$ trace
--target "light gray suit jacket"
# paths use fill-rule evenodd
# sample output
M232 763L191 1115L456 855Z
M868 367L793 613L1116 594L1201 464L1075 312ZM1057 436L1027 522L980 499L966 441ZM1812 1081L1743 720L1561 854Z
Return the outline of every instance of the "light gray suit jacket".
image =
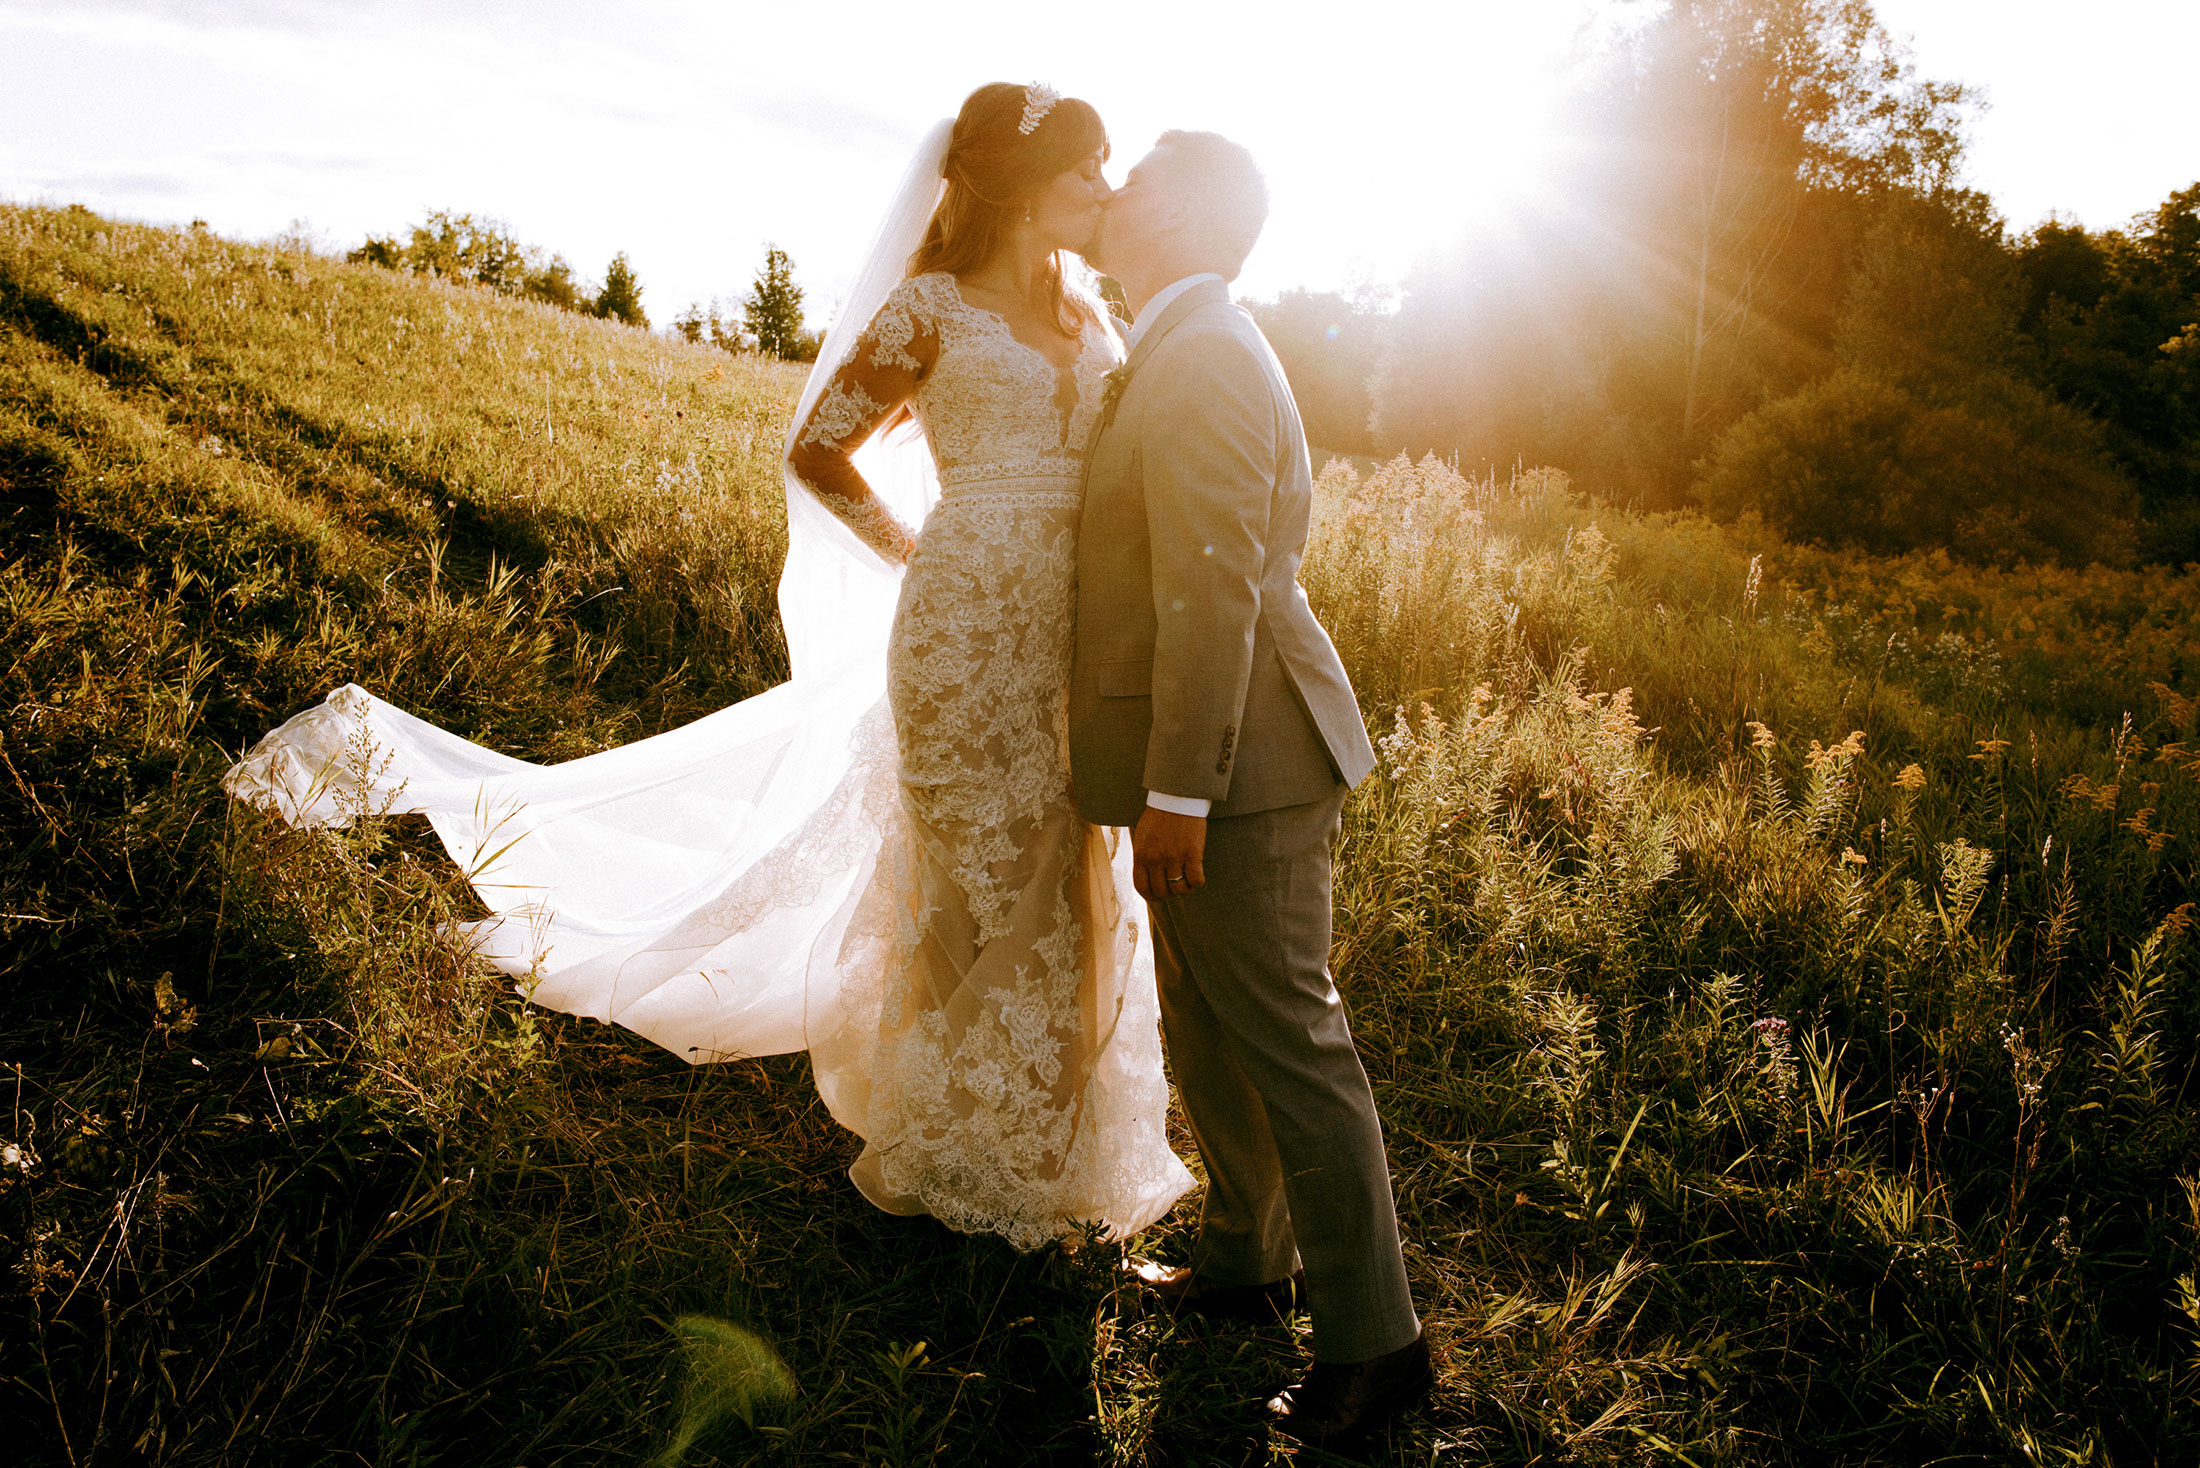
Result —
M1360 781L1375 761L1346 671L1297 582L1312 513L1312 477L1301 423L1280 364L1255 324L1217 281L1185 291L1148 330L1123 370L1128 375L1095 433L1087 464L1079 544L1077 626L1070 703L1072 777L1081 814L1094 824L1134 825L1150 791L1210 799L1217 818L1301 804Z

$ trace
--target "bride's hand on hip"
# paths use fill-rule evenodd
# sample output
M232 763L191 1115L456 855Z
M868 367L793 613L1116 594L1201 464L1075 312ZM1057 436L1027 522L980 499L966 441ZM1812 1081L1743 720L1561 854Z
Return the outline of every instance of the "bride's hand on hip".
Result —
M1203 855L1207 819L1148 807L1133 828L1134 885L1139 895L1152 902L1194 891L1204 886Z

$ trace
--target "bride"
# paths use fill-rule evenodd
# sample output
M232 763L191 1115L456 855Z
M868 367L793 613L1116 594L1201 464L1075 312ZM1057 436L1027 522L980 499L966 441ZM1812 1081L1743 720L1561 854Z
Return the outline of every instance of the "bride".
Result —
M341 824L363 810L425 813L492 913L469 939L538 1003L626 1025L695 1062L807 1050L828 1109L865 1143L850 1176L874 1204L1034 1247L1098 1221L1120 1238L1154 1223L1193 1181L1169 1148L1150 943L1130 881L1128 841L1080 821L1069 791L1065 730L1083 451L1122 349L1081 260L1100 220L1108 139L1093 108L1041 86L982 86L925 140L806 386L787 442L789 550L779 596L795 676L767 693L655 738L550 767L489 752L349 686L267 736L224 780L229 791L299 824Z

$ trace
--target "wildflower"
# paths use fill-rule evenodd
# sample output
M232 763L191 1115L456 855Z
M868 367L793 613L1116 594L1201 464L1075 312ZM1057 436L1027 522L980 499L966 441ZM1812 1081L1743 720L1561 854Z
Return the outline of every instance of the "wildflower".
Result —
M1895 777L1893 782L1896 787L1907 792L1914 792L1923 788L1926 783L1926 777L1921 767L1914 762L1909 764Z
M2010 741L1996 738L1975 741L1980 751L1968 757L1973 760L1986 760L1998 757L2010 747Z
M2191 928L2200 905L2187 901L2171 912L2160 925L2162 929L2174 934L2182 934Z
M1752 732L1752 749L1768 751L1774 748L1777 743L1776 737L1764 723L1749 720L1747 726Z
M1395 709L1394 730L1376 743L1390 778L1401 781L1419 759L1420 746L1402 705Z
M1632 687L1615 691L1600 717L1600 731L1606 738L1623 745L1631 744L1644 733L1632 710Z
M1752 556L1747 573L1743 595L1744 610L1753 615L1755 611L1761 587L1762 569L1762 555L1758 554Z
M2154 813L2154 808L2147 807L2139 809L2119 824L2124 829L2146 840L2149 851L2159 851L2168 839L2170 832L2150 830L2148 822Z
M1806 758L1806 765L1814 770L1823 765L1831 764L1837 766L1860 755L1863 751L1864 731L1855 729L1843 740L1829 748L1821 749L1817 741L1812 741L1810 752Z
M1750 1027L1751 1033L1774 1041L1786 1039L1790 1028L1788 1021L1779 1017L1767 1017L1754 1022Z
M1861 867L1868 864L1867 858L1851 848L1844 847L1841 858L1841 862L1844 867L1851 865Z
M2174 727L2183 728L2189 726L2198 700L2183 697L2160 681L2150 681L2149 687L2166 705L2165 711Z
M1616 547L1594 522L1577 531L1569 531L1565 553L1567 564L1585 584L1594 585L1607 578L1616 555Z

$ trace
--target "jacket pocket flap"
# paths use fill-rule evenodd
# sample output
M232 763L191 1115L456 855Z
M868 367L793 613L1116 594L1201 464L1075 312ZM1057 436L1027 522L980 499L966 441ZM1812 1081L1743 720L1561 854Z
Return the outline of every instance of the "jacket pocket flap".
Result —
M1097 672L1098 693L1104 697L1150 697L1152 689L1152 659L1123 659L1100 662Z

